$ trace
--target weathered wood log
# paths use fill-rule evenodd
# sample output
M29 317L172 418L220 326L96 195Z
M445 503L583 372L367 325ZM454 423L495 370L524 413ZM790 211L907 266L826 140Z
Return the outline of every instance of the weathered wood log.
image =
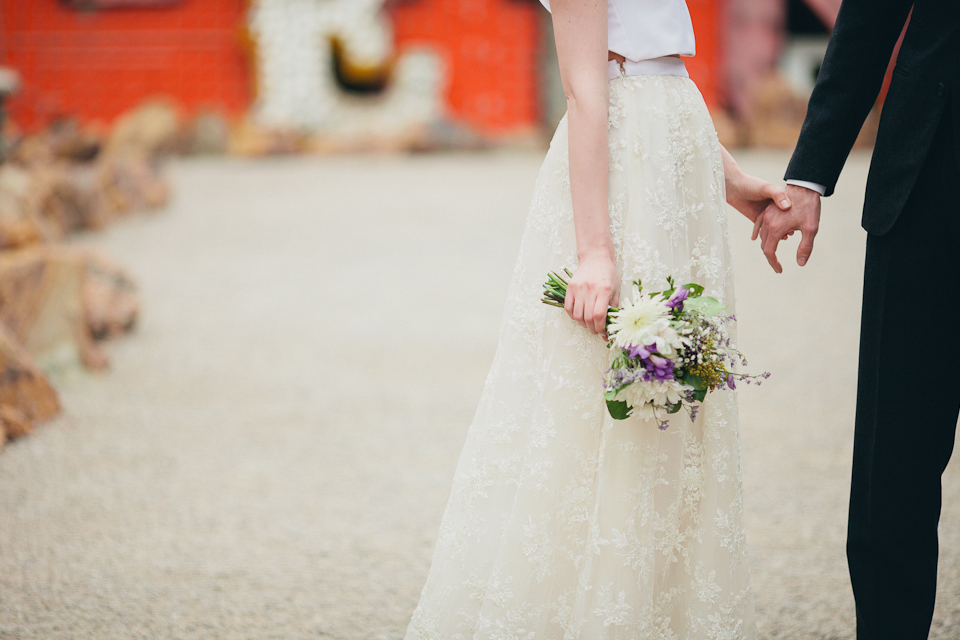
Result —
M169 200L169 185L160 172L155 160L141 154L129 152L121 155L106 154L99 168L99 182L106 205L112 216L120 215L137 210L158 208Z
M68 368L81 364L99 370L107 365L106 358L94 343L84 313L83 295L87 261L84 253L59 246L37 246L20 250L0 253L0 319L30 354L47 370Z
M35 424L52 417L60 411L60 405L56 392L47 377L24 347L19 344L12 332L0 323L0 433L0 441L30 433Z
M83 293L83 299L85 319L92 337L97 340L118 336L131 330L135 324L139 313L139 302L136 285L131 277L115 262L102 254L90 252L86 257L86 269Z
M40 207L37 202L33 171L8 163L0 166L0 249L15 248L37 243L51 241L62 235L61 228L40 216Z
M109 219L98 170L93 165L58 162L47 165L40 164L26 168L10 164L0 167L0 248L15 248L39 242L53 242L76 230L103 227Z
M70 118L55 121L48 128L46 132L47 141L55 158L66 161L83 163L92 161L98 156L103 145L99 135L92 131L81 129L76 119Z
M4 431L6 436L11 439L27 435L34 430L34 424L18 407L11 405L0 405L0 426Z
M175 149L181 125L176 107L167 100L152 100L145 103L121 116L114 126L106 145L107 152L113 155L124 155L129 152L150 157L170 152Z
M177 151L182 155L221 155L226 153L230 144L230 127L226 118L220 113L213 111L206 111L198 114L182 127L177 144Z

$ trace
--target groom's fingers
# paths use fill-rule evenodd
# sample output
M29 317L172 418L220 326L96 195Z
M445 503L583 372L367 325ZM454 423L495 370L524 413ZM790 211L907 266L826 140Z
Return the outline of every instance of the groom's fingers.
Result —
M816 231L814 230L801 230L802 236L800 244L797 253L797 261L799 266L804 266L812 253Z
M765 215L764 216L765 212L761 212L754 221L754 225L751 237L751 242L757 239L760 233Z
M782 267L777 258L776 253L782 232L768 228L764 228L765 236L763 239L762 250L770 265L777 274L782 273Z

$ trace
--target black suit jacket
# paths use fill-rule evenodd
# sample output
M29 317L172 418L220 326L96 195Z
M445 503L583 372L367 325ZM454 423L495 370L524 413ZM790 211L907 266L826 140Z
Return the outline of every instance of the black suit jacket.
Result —
M870 233L882 235L892 227L910 194L934 136L945 105L952 102L957 133L960 129L960 0L843 0L793 157L786 172L786 179L806 180L826 186L826 195L832 194L842 168L865 119L876 100L896 42L913 7L908 28L897 59L890 88L884 104L868 179L862 226ZM955 142L960 151L960 132Z

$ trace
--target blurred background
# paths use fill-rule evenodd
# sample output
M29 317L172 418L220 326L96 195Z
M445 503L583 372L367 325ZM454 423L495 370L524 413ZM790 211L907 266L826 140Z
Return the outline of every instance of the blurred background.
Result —
M395 640L402 637L424 581L457 459L497 345L501 314L536 177L552 132L565 111L548 13L534 0L0 0L0 589L0 639L130 638ZM741 346L755 370L775 373L762 387L740 393L746 521L761 638L852 640L855 614L843 555L854 411L864 233L859 226L863 190L884 91L824 212L813 260L802 270L789 266L796 239L781 246L786 272L776 277L749 236L751 224L730 210ZM685 61L715 119L719 135L747 172L779 183L800 128L841 0L687 0L697 35L697 55ZM954 461L945 479L940 592L931 639L960 638L960 467Z
M534 0L31 0L3 0L0 27L0 61L6 68L3 87L9 120L4 132L14 137L69 120L84 130L107 138L122 116L158 99L175 114L178 152L212 151L252 154L286 151L372 148L425 149L523 141L548 135L564 112L548 13ZM697 38L697 55L686 62L713 113L725 145L792 146L841 0L688 0ZM875 124L864 135L867 144Z

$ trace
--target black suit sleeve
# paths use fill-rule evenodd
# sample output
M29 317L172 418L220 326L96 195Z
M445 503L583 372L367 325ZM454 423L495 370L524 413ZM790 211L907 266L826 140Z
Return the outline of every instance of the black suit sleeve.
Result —
M837 180L868 113L876 101L894 47L913 4L913 0L843 0L828 47L808 108L797 145L787 169L785 179L804 180L824 185L828 196L832 194Z

